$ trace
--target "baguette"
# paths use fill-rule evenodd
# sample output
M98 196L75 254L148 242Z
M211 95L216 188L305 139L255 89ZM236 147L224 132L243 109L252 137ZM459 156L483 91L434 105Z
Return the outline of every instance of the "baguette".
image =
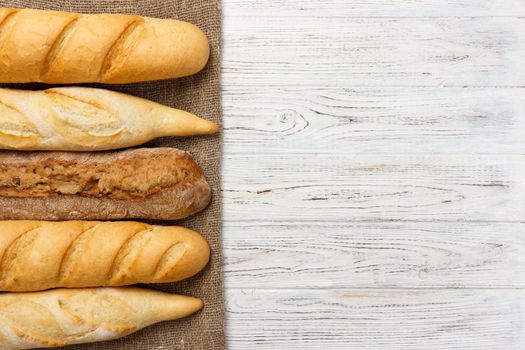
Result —
M124 287L122 288L59 289L41 292L25 293L8 293L0 294L0 349L29 349L45 347L55 347L73 344L88 343L116 339L130 334L155 323L183 318L203 308L201 299L179 295L174 295L146 289Z
M209 45L205 34L196 26L186 22L170 19L160 19L118 14L83 14L45 10L2 8L0 14L0 82L11 83L38 82L60 84L96 82L103 83L126 83L182 77L197 73L206 65L209 57Z
M86 151L105 150L135 146L162 136L189 136L215 133L218 129L217 125L186 112L174 109L137 97L101 89L76 87L64 87L38 91L0 89L0 149L34 150Z
M142 283L163 283L179 281L191 277L203 269L209 260L210 250L206 240L196 232L180 227L153 226L136 222L99 222L77 221L56 222L34 221L0 221L0 291L13 291L17 292L36 291L61 287L77 288L81 287L120 286Z
M146 219L173 220L186 217L204 209L210 201L211 190L201 170L188 153L172 148L146 148L102 153L40 152L23 153L12 151L0 151L0 220L98 220L139 218Z

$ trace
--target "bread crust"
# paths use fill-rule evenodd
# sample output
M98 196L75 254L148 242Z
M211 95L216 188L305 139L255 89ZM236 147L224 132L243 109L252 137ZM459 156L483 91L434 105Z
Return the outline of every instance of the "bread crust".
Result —
M109 90L83 87L61 87L38 91L7 89L0 89L0 149L29 150L85 151L106 150L136 146L161 136L187 136L217 133L218 125L187 112L175 109L141 98Z
M161 19L119 14L84 14L45 10L0 8L0 82L11 83L38 82L58 84L97 82L102 83L127 83L183 77L197 73L206 65L209 57L209 45L205 34L193 24L172 19Z
M187 152L171 148L143 148L115 152L95 153L39 152L21 153L9 151L0 151L0 166L7 168L18 167L30 164L39 163L43 166L50 161L61 164L82 164L88 166L110 167L110 164L123 160L148 159L154 160L161 155L165 156L162 161L170 160L176 167L183 167L185 171L177 181L169 187L161 187L157 192L132 199L112 199L109 195L89 196L84 195L80 192L76 194L65 194L59 186L53 194L45 196L36 196L29 194L15 197L6 195L0 196L0 220L103 220L140 218L145 219L174 220L183 218L203 210L209 203L211 196L211 190L200 168ZM136 175L147 171L148 163L143 162L140 168L134 169ZM133 176L129 173L117 174L117 179L122 178ZM151 182L156 181L155 176L148 176L144 181ZM16 187L20 179L14 178L12 186Z
M0 291L22 292L35 291L63 287L72 288L110 286L122 286L140 283L169 283L186 279L196 274L204 268L209 260L210 250L206 240L196 232L182 227L149 225L137 222L116 222L72 221L56 222L24 220L20 221L0 221Z
M56 289L42 292L24 293L0 293L0 349L29 349L47 347L53 347L110 340L125 336L158 322L178 319L195 313L203 307L203 302L196 298L139 288L124 287L114 288Z

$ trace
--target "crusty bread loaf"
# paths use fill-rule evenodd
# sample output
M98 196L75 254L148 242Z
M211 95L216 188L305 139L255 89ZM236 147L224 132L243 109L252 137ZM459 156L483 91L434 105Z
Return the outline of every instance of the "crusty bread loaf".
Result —
M141 283L161 283L178 281L191 277L203 269L209 260L210 251L206 240L196 232L181 227L153 226L136 222L104 222L82 221L48 222L44 221L0 221L0 291L36 291L61 287L77 288L81 287L120 286Z
M126 83L182 77L196 73L204 67L209 57L209 45L205 34L195 25L177 20L149 18L130 15L108 14L83 14L42 10L2 8L0 14L0 82L16 83L29 82L40 82L58 84L64 84L90 82L111 83Z
M171 294L145 289L124 287L120 288L58 289L40 292L26 293L0 293L0 349L29 349L45 347L55 347L73 344L96 342L123 337L155 323L182 318L198 311L203 307L202 301L196 298Z
M187 152L171 148L145 148L111 152L78 153L64 152L34 152L26 153L11 151L0 151L0 220L101 220L134 218L172 220L183 218L200 211L206 207L211 197L211 190L200 168Z
M102 89L75 87L64 87L38 91L0 89L0 149L82 151L105 150L135 146L162 136L186 136L208 134L217 132L217 125L186 112L174 109L137 97Z

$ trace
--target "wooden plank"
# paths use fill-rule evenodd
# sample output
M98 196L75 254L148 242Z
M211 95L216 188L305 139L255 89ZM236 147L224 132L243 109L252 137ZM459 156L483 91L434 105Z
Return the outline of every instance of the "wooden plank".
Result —
M400 19L358 18L350 20L344 17L331 19L306 17L296 21L286 17L230 17L224 24L224 44L223 71L227 78L224 82L225 87L234 86L260 87L269 85L330 87L334 85L351 87L372 86L525 86L525 66L522 61L525 56L525 18L406 18Z
M525 223L433 223L415 222L385 223L341 223L323 224L298 222L291 224L270 223L266 224L240 223L226 223L225 228L226 235L223 242L225 257L224 271L226 286L232 288L363 288L369 287L382 288L510 288L525 288Z
M275 17L290 17L294 18L307 16L330 17L408 17L465 16L469 17L480 16L525 16L525 3L520 0L448 0L445 5L441 0L420 0L416 1L396 0L362 0L358 1L338 0L319 0L315 1L295 0L229 0L224 2L224 12L227 17L240 16L254 17L258 16Z
M360 349L418 350L426 348L464 350L492 350L521 349L525 348L524 333L524 292L515 290L428 290L424 291L396 290L246 290L230 290L226 291L228 336L229 349Z
M265 156L243 155L225 155L223 172L224 216L226 221L246 222L320 222L362 220L372 221L386 220L525 221L524 191L525 165L523 156L410 156L357 155L331 156L310 154L294 155L272 155Z
M525 347L523 314L524 246L523 225L524 218L523 97L525 82L525 18L495 18L491 16L524 16L525 4L522 0L374 1L228 0L224 5L226 14L223 65L225 94L224 231L228 344L230 349L425 349L521 349ZM407 222L388 222L384 220L411 220Z
M525 89L479 88L363 88L351 89L343 87L318 88L314 86L308 87L239 86L228 85L224 92L225 131L224 136L225 152L229 154L286 153L333 153L336 148L338 153L425 154L445 153L460 154L525 154Z

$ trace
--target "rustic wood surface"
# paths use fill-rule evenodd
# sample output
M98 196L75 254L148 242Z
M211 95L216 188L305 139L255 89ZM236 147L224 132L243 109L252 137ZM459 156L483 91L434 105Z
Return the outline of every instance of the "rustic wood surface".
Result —
M223 86L225 158L223 168L225 273L227 312L227 336L230 349L492 349L525 349L525 0L373 0L224 0Z

